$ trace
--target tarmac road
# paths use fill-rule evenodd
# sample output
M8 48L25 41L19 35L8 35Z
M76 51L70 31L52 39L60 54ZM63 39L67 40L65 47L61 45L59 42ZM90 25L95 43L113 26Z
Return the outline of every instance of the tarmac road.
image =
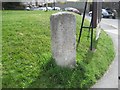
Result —
M113 41L115 49L116 54L115 58L110 66L108 70L100 80L98 80L98 82L91 88L118 88L118 56L120 56L120 54L117 52L120 52L120 48L118 48L118 40L120 40L118 37L118 20L116 19L102 19L101 24L101 28L105 30L103 31L106 31L108 35L110 35ZM119 85L120 87L120 84Z

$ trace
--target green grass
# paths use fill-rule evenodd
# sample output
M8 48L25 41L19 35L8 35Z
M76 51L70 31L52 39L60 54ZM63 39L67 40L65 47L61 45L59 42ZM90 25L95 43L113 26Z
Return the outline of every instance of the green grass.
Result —
M0 89L2 89L2 11L0 9Z
M102 32L98 41L94 41L94 48L96 48L96 52L92 52L89 50L90 42L90 37L89 39L87 38L88 32L87 28L83 30L83 34L81 40L81 42L77 50L76 61L77 61L77 65L74 69L62 68L56 65L52 57L51 50L51 46L50 25L50 18L51 14L56 13L55 11L46 12L38 11L3 11L2 14L2 61L3 77L2 81L3 88L14 88L12 87L19 88L30 88L34 87L41 88L66 88L70 87L73 88L88 88L96 82L104 73L107 69L109 65L112 61L114 57L114 51L113 44L110 37L103 31ZM79 30L81 23L81 16L77 15L76 14L77 24L76 37L77 37L76 41L77 41L79 32ZM89 25L87 20L86 19L85 25ZM95 29L94 31L94 39L95 37Z

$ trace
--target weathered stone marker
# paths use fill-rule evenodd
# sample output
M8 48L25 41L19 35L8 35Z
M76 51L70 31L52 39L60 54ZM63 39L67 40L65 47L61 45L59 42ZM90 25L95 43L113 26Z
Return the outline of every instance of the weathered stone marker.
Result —
M70 13L66 12L61 12L51 15L50 21L51 25L51 30L52 46L52 51L53 57L55 60L57 64L58 65L64 67L68 67L72 68L75 66L76 62L75 59L76 61L76 19L74 15Z

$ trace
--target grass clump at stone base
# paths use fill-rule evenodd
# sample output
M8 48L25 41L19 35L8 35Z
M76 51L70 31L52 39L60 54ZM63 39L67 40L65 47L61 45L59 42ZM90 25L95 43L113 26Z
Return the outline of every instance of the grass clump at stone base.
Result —
M97 41L94 40L94 48L96 48L96 52L92 52L89 50L90 42L90 38L87 38L88 34L88 30L84 28L80 44L77 50L77 56L76 60L77 64L75 68L74 69L62 68L56 65L52 57L51 50L51 46L50 25L50 18L51 14L56 13L56 11L50 11L46 12L40 11L3 11L2 14L2 62L3 68L2 82L3 88L88 88L96 82L104 73L107 69L114 57L114 50L112 41L110 37L103 31L101 33L99 40ZM76 42L78 39L79 31L81 23L81 17L80 15L76 15L77 23L76 38L77 38ZM86 19L85 24L85 25L89 25L88 21ZM95 29L94 31L94 37L95 39Z

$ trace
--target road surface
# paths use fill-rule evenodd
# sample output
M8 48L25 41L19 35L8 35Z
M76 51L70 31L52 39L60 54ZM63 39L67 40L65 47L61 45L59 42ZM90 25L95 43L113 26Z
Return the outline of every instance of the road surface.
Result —
M120 47L118 50L118 39L119 41L118 36L118 20L116 19L102 19L101 24L101 28L105 30L103 31L106 31L111 37L113 41L116 53L115 59L114 60L110 66L108 70L100 80L98 80L98 82L91 88L118 88L118 54L120 57L120 54L117 53L120 51Z

